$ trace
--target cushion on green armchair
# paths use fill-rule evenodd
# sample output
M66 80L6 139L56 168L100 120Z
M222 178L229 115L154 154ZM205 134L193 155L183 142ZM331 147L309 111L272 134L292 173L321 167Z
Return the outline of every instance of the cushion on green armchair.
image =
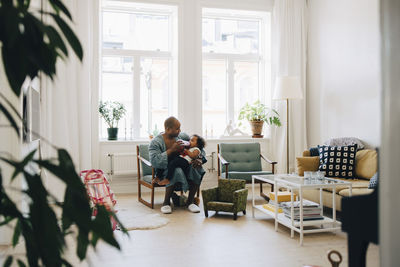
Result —
M220 153L225 160L229 162L229 171L245 172L258 171L262 171L260 156L260 143L221 143L219 145ZM225 172L225 166L222 166L222 172Z
M233 192L238 190L241 189L245 188L246 184L246 181L242 180L223 179L219 179L218 184L218 201L227 202L232 202L233 200Z

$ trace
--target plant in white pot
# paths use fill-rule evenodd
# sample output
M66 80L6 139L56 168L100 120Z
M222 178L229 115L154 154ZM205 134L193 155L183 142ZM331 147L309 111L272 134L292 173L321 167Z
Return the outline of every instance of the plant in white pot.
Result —
M124 105L122 103L114 101L115 102L108 101L104 102L100 101L99 108L99 112L100 114L106 122L109 127L108 129L107 127L108 136L108 140L117 140L118 132L118 123L121 118L126 114L126 110Z
M258 100L251 104L246 103L240 110L238 119L241 121L245 120L249 121L253 134L253 138L263 138L262 131L264 122L270 125L281 126L281 122L277 111L268 107L264 104Z

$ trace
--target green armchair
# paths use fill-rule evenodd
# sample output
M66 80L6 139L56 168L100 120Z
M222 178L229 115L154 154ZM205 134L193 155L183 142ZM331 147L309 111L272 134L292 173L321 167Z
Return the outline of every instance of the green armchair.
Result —
M276 161L273 161L261 154L260 144L256 142L257 143L219 143L217 146L218 160L218 178L237 179L243 179L248 183L252 183L252 175L261 175L274 174L275 170ZM262 160L271 165L271 170L262 170ZM269 198L263 191L263 182L260 181L260 195L268 200ZM273 185L271 185L271 193L273 190Z
M218 211L231 212L234 214L234 220L236 220L238 212L242 211L245 216L246 212L246 207L247 201L248 189L245 188L246 184L246 180L236 179L218 179L218 187L204 190L202 190L203 203L204 207L205 216L208 217L208 211L210 210L218 212Z

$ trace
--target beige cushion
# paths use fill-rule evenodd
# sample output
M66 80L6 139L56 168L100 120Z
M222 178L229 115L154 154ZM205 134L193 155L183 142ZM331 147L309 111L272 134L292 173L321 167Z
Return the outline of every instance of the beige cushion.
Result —
M300 176L304 176L304 171L317 171L319 166L319 157L317 156L313 156L315 157L298 157L296 158L297 164L297 169L298 173Z
M310 155L311 155L309 150L304 150L303 153L303 157L310 157Z
M361 189L368 188L369 182L368 180L360 179L351 179L337 178L333 178L336 179L341 180L352 183L352 187L353 189L358 188L363 188ZM341 190L348 189L348 185L340 185L336 187L336 193L341 192ZM324 191L332 192L333 191L332 188L325 188Z
M369 194L373 192L373 189L363 188L356 188L352 189L352 196L363 195ZM351 194L348 193L350 192L349 189L344 189L339 192L340 197L341 196L343 197L347 197Z
M377 172L377 154L376 150L368 149L364 149L366 150L361 150L356 153L356 160L355 173L356 177L360 178L369 179Z

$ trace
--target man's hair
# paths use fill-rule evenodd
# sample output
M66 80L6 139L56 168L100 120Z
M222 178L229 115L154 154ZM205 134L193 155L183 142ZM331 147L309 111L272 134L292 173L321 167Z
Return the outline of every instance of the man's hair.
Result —
M173 128L174 127L176 122L179 121L174 117L172 116L168 118L164 121L164 127L165 129L169 128Z
M200 150L204 148L206 144L205 139L200 136L196 134L192 135L195 137L197 137L197 146Z

